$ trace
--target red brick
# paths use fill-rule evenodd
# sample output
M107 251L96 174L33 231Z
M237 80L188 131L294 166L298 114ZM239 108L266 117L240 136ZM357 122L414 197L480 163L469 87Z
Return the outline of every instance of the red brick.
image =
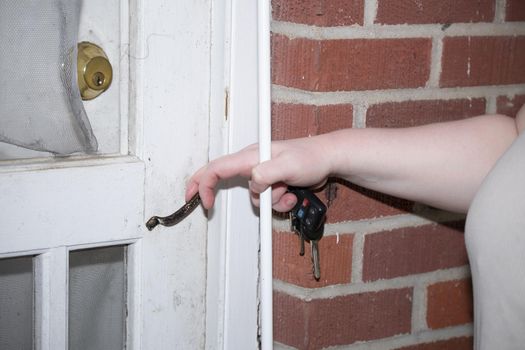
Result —
M313 105L295 104L274 104L272 106L272 140L281 140L305 137L318 134L319 122L316 111L317 107Z
M274 20L320 26L347 26L357 24L362 25L364 13L364 0L333 0L329 1L319 0L272 0L272 14Z
M324 347L349 344L359 341L378 339L409 333L411 328L412 288L399 289L355 294L327 299L316 299L309 301L304 301L279 292L274 292L274 332L275 340L284 344L302 349L318 349Z
M313 278L310 245L305 243L305 256L299 256L299 239L297 235L289 232L274 232L273 237L273 270L274 278L296 285L309 288L323 287L329 285L350 283L351 279L352 259L352 251L353 235L347 234L340 234L338 243L336 236L327 236L322 238L319 242L321 275L321 279L317 281Z
M442 0L438 1L434 0L379 0L376 21L376 23L387 24L416 24L439 23L447 24L451 23L474 22L490 22L493 20L495 11L495 4L494 0Z
M301 38L290 39L282 35L274 34L272 38L272 83L288 87L312 91L339 91L412 88L424 87L429 77L431 49L431 38L381 39L314 40Z
M499 37L448 37L444 39L442 63L442 71L440 85L444 87L467 86L516 84L525 83L525 68L523 62L525 62L525 36L503 36Z
M343 180L331 178L324 191L319 196L324 202L328 204L327 218L327 222L332 223L347 221L368 219L403 214L412 211L413 206L413 202L393 197L387 195L362 188L351 184Z
M320 121L319 125L318 134L322 134L341 129L348 128L352 128L353 118L353 106L350 104L342 104L338 105L326 105L317 107L317 117Z
M274 340L289 345L295 346L306 350L309 342L308 337L311 320L310 319L311 302L307 302L286 294L274 291L273 298L273 324Z
M351 104L331 105L318 106L299 104L288 104L274 103L272 107L272 140L279 140L311 136L325 133L340 129L351 128L353 119L353 107Z
M477 116L485 113L485 106L486 102L484 98L477 98L473 99L435 100L408 101L383 103L370 106L367 111L366 120L367 127L407 127L454 120Z
M461 338L456 338L445 340L438 341L430 343L421 344L399 348L395 350L472 350L474 346L472 337L459 337Z
M365 239L363 263L363 280L371 281L428 272L441 269L463 266L468 264L467 252L464 243L464 235L459 228L446 226L442 224L431 224L417 227L409 227L367 235Z
M471 280L465 280L449 281L437 283L428 287L427 294L427 323L430 329L435 329L442 328L464 324L472 323L473 319L473 301Z
M506 16L505 20L508 21L525 21L525 1L521 0L507 0L506 3Z
M497 99L497 112L508 116L515 117L522 106L525 105L525 95L516 95L511 98L507 96L499 96Z

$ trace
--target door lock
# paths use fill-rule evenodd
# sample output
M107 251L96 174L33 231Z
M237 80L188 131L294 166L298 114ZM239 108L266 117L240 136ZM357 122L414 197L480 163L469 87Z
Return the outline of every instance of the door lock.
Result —
M90 100L98 96L109 88L112 81L112 67L107 56L101 47L89 42L80 42L78 46L77 71L78 83L82 100Z

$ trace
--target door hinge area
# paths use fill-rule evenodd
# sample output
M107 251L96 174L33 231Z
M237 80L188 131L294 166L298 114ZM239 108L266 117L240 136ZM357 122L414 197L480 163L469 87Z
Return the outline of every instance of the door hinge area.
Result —
M224 117L227 122L229 115L229 92L228 88L225 89L224 106Z

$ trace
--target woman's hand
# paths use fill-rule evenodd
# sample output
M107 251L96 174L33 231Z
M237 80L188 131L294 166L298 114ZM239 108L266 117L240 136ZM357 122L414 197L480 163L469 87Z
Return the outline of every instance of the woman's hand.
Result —
M286 192L288 185L306 187L317 187L324 184L331 171L331 156L334 152L326 149L328 138L320 136L272 142L272 159L259 164L258 145L252 145L238 152L215 159L197 171L190 179L187 185L186 200L190 199L198 190L204 207L208 209L213 206L215 198L214 190L219 181L239 176L249 179L249 187L252 201L255 205L259 205L259 194L272 186L272 201L274 210L284 212L291 210L295 204L296 200L295 195Z

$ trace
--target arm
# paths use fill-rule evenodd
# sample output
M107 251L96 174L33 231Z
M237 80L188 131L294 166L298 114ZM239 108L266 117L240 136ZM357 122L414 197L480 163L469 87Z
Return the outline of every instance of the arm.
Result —
M485 177L497 160L516 138L517 132L515 120L504 116L481 116L463 120L403 129L365 129L352 137L352 146L358 150L356 158L353 152L347 152L338 163L336 174L358 185L392 195L420 202L444 209L466 213L473 198ZM348 163L353 158L353 164Z
M219 158L196 172L187 184L186 199L199 190L205 208L211 208L214 200L214 188L220 180L238 176L250 178L250 191L256 204L258 194L273 185L272 197L275 211L289 211L295 203L295 196L286 193L286 185L303 186L317 186L323 184L328 176L337 176L364 187L403 198L417 201L448 210L465 212L484 178L500 156L510 145L517 136L519 125L524 124L525 112L522 108L516 121L511 118L497 115L476 117L458 121L399 129L347 129L308 138L272 142L272 159L259 165L257 147L253 145L239 152Z

